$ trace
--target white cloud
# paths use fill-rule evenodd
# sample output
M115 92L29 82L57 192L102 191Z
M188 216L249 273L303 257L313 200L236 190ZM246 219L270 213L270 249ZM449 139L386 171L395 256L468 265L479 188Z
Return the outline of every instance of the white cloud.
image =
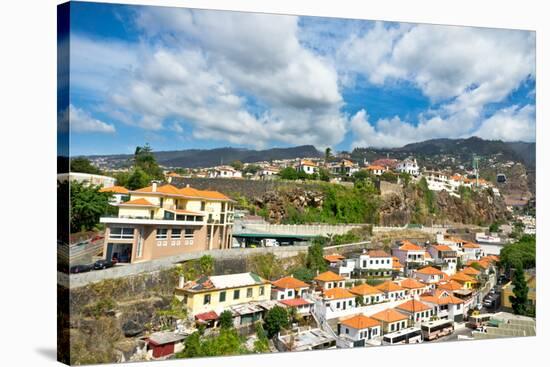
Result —
M130 45L80 38L80 56L92 49L96 54L111 55L118 60L112 68L100 63L100 73L119 75L102 79L100 83L89 82L88 87L107 90L103 111L122 122L150 130L174 128L164 122L169 119L180 119L190 124L195 138L224 140L236 144L263 146L272 141L285 144L315 144L320 146L335 145L343 139L346 131L346 121L340 110L343 102L338 88L338 75L331 63L302 46L298 39L298 17L230 12L200 11L147 7L138 13L137 22L145 34L136 50ZM93 76L96 71L86 72L87 67L84 62L79 79L85 85L88 81L87 75Z
M354 131L356 135L355 146L363 144L397 146L402 143L440 137L458 138L480 133L485 137L497 137L504 140L534 140L534 128L518 132L511 128L526 125L526 112L519 113L517 108L510 110L506 108L495 113L494 118L483 121L483 111L487 104L500 102L528 78L535 76L535 37L533 32L430 25L387 27L380 23L363 35L353 35L343 45L338 55L343 66L354 73L364 75L370 82L381 86L396 81L408 81L420 89L437 106L419 114L419 124L411 124L396 118L379 120L375 122L362 121L372 125L370 130L356 121ZM496 133L498 122L507 124ZM361 120L361 113L356 119Z
M514 141L528 141L530 142L535 140L535 132L536 128L535 117L535 107L532 105L527 105L523 107L513 106L502 109L494 114L489 118L484 121L474 135L487 139Z
M90 132L97 133L114 133L115 129L114 125L106 123L100 120L93 118L90 113L74 106L71 104L69 107L69 123L71 131L79 133L86 133Z

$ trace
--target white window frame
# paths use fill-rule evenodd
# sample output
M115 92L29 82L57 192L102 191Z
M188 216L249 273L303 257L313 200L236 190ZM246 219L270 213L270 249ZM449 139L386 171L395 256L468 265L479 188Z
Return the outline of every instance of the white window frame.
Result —
M134 239L134 228L130 227L111 227L109 233L109 239ZM116 234L113 233L113 230L120 230L120 233ZM131 234L126 233L128 234L123 233L126 231L131 231Z

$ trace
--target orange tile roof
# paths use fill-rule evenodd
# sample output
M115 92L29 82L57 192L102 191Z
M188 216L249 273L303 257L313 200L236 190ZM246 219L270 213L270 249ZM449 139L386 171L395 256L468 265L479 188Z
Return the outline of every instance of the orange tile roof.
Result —
M301 165L306 166L311 166L315 167L316 165L312 161L308 160L302 160L300 163Z
M451 280L453 280L459 282L475 282L475 280L471 277L462 272L459 272L451 276Z
M424 256L426 260L427 259L431 259L433 258L429 252L427 251L426 251Z
M204 190L199 190L189 187L185 187L181 189L169 184L165 184L157 187L156 191L154 192L152 186L145 187L134 191L138 193L158 193L167 195L184 196L188 197L209 199L216 200L230 200L228 197L216 191Z
M377 289L383 292L388 292L401 291L405 290L405 289L393 282L388 280L388 281L385 282L376 286Z
M144 206L157 206L143 198L139 198L139 199L132 200L124 202L119 204L121 206L127 205Z
M400 250L411 251L422 251L425 249L407 240L403 240L402 243L402 244L399 248Z
M395 269L399 269L403 268L403 265L402 265L397 257L393 256L392 259L392 268Z
M400 282L400 286L404 288L411 289L417 289L426 287L427 286L423 283L411 278L406 278Z
M369 257L391 257L391 255L386 252L382 250L369 250L367 253Z
M105 187L100 189L99 191L102 192L110 192L120 194L128 194L129 190L122 186L114 186L110 187Z
M363 284L355 286L354 287L350 289L350 292L357 295L363 295L378 294L382 293L380 290L374 287L367 284Z
M331 271L327 271L317 275L314 279L314 280L323 281L321 282L340 281L345 279L341 276Z
M446 292L439 292L435 295L422 295L421 298L422 301L440 305L451 304L461 304L465 301L457 297L450 295Z
M323 295L325 299L340 299L355 298L355 295L354 295L346 289L337 287L337 288L328 289L323 292Z
M289 299L277 301L280 303L285 305L289 307L296 307L300 306L309 305L313 303L309 301L302 298L296 298L292 299Z
M432 309L433 308L415 299L413 299L408 301L397 306L396 308L402 310L413 313L416 312L420 312Z
M308 288L309 286L308 284L296 278L289 276L285 277L284 277L272 282L273 286L284 289L291 289Z
M385 168L381 166L375 165L371 165L367 167L367 170L384 170Z
M472 267L467 267L462 270L462 272L465 274L471 276L476 276L480 274L481 272L478 270Z
M445 245L435 245L434 248L438 251L453 251L449 246Z
M440 283L438 286L439 289L448 291L452 292L463 288L463 286L457 282L453 280L451 280L451 281L443 283Z
M463 248L480 248L480 245L474 243L468 242L467 242L463 244Z
M484 269L487 269L489 266L490 265L488 261L478 260L470 260L466 262L467 267L468 266L472 266L475 263L479 264L478 265Z
M370 316L374 319L389 323L408 319L408 316L401 313L393 309L389 308Z
M332 255L328 255L324 256L324 259L330 262L337 262L342 260L346 258L345 257L341 255L337 254L330 254Z
M366 316L362 314L358 314L350 318L343 320L340 322L341 324L351 328L358 329L364 329L379 326L382 324L380 322L372 318Z
M426 266L428 267L425 267L416 271L416 272L420 274L435 275L442 275L443 273L442 271L438 269L431 266Z
M172 209L166 209L166 211L173 212L177 214L197 215L204 216L204 214L198 212L188 211L189 210L176 209L170 210Z

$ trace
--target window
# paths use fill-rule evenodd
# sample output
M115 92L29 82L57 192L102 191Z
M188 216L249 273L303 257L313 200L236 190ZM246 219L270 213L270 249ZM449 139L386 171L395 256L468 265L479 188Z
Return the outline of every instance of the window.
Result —
M204 211L206 210L206 203L205 201L201 201L201 209L199 210Z
M379 264L379 260L375 260L375 264Z
M261 286L259 289L259 295L262 296L266 293L265 292L264 286Z
M347 328L345 328L345 333L348 334L349 334L349 329Z
M247 288L247 298L251 298L253 295L253 289L251 288Z
M180 239L181 237L181 229L172 229L171 232L171 238L174 239Z
M220 291L219 298L219 302L222 303L220 302L225 302L226 298L226 291L222 291L221 293Z
M157 230L156 237L157 241L159 239L166 239L167 237L168 230L165 228L158 228Z
M336 304L336 308L339 309L340 307L340 302L337 302Z
M233 297L234 300L236 300L240 298L240 290L234 290Z
M395 324L391 324L390 329L390 331L394 331L395 329Z
M194 235L194 230L189 228L186 228L184 234L184 244L187 245L193 245Z
M361 267L366 268L367 266L367 261L365 260L363 260L363 266Z
M210 294L206 294L204 297L203 303L204 305L209 304L210 304L211 300L211 296Z
M292 297L293 295L293 291L291 290L290 289L287 293L288 297Z
M110 229L109 239L133 239L134 237L134 230L135 229L131 228L114 227Z
M284 293L281 293L280 296L280 300L284 300Z
M163 208L163 204L164 198L161 197L160 199L160 203L159 204L160 208Z

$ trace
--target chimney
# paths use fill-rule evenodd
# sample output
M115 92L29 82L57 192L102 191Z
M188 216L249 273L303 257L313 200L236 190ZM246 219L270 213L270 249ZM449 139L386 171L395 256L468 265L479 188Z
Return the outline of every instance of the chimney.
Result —
M184 275L180 275L178 281L178 288L183 288L185 284L185 279Z
M152 192L157 192L157 183L158 182L154 181L152 183Z

